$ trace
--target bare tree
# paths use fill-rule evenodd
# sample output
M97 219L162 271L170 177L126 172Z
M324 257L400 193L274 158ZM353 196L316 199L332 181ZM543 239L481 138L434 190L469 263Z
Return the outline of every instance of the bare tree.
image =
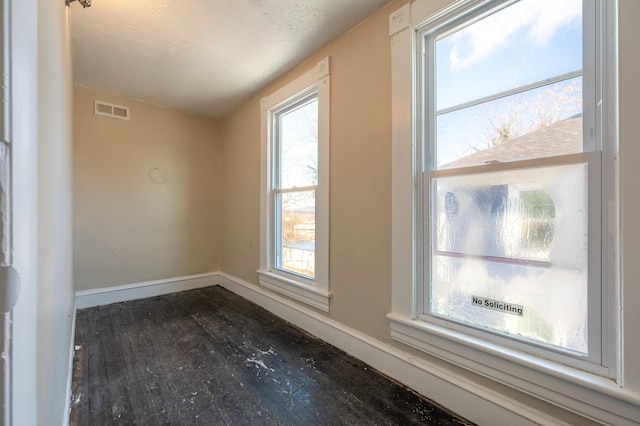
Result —
M497 102L492 105L480 109L481 118L487 122L480 139L480 145L473 147L477 152L512 140L527 133L547 126L581 112L582 97L581 80L575 79L567 83L557 83L538 91L533 100L531 93L525 92Z

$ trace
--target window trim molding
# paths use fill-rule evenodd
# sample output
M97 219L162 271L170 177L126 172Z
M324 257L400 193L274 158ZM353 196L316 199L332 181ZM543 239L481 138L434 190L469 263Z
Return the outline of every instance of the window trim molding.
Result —
M260 268L258 272L260 285L326 312L329 312L329 302L331 295L329 288L329 166L330 141L330 57L324 57L313 68L271 94L260 100L261 152L260 215ZM316 210L315 275L314 279L280 270L275 268L274 227L274 212L271 158L273 150L272 113L304 93L317 91L318 101L318 176L316 195Z
M607 165L602 175L602 208L607 209L608 227L603 230L603 274L617 283L614 291L602 295L609 300L611 313L605 301L602 313L605 328L616 329L615 348L603 348L603 358L613 366L615 380L550 361L465 334L420 320L416 300L418 293L416 257L420 224L416 213L418 174L416 158L419 107L415 89L419 83L417 77L417 32L427 22L438 26L462 10L472 13L486 4L485 0L457 0L437 12L430 0L416 0L391 13L389 19L392 69L391 80L392 102L392 296L391 311L388 315L392 339L410 346L525 393L596 420L614 424L634 421L640 412L640 392L624 388L622 313L621 309L619 216L618 97L618 1L603 1L603 22L610 30L603 31L602 72L614 78L601 79L606 86L601 89L609 107L598 112L608 126L602 128L603 136L612 142L603 147L602 158Z

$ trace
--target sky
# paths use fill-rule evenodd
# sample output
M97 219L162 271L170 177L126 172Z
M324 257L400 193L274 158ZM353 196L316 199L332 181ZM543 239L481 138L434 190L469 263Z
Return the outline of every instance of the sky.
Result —
M281 136L279 141L281 153L281 180L280 184L282 188L301 187L317 184L318 148L318 102L316 97L311 100L282 115L280 125Z
M435 40L436 80L436 110L442 110L489 95L547 79L559 75L580 70L582 66L582 0L523 0L463 28L456 28ZM521 106L527 102L535 102L542 90L537 92L517 96L502 102L496 102L440 116L437 127L438 139L438 164L443 164L474 152L481 146L489 114L495 122L500 113L507 114L509 106ZM574 97L580 91L581 81L574 80L564 85L557 85L552 88L560 92L572 86ZM576 109L574 100L572 108L568 108L566 114L571 115L582 111ZM529 121L536 120L525 111L521 118Z

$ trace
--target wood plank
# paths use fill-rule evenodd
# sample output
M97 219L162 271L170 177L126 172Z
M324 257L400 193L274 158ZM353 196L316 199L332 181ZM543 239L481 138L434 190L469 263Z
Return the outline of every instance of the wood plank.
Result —
M76 343L80 348L74 361L74 392L84 395L73 405L72 421L74 425L137 425L286 424L382 424L395 425L428 424L451 425L469 424L373 370L364 363L292 326L261 308L220 287L212 287L78 311L76 327Z

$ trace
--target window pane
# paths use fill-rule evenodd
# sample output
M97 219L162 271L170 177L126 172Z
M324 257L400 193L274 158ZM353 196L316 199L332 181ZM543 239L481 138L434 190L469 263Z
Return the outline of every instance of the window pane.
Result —
M582 113L582 78L578 77L488 102L444 114L437 116L436 149L436 160L438 169L479 165L497 161L502 162L534 158L548 157L579 152L583 152Z
M437 111L497 93L582 69L582 0L522 0L474 23L447 34L435 41Z
M277 199L279 211L279 240L277 251L279 253L277 267L281 269L300 274L313 278L315 274L315 190L284 193L278 194Z
M318 161L318 107L317 96L310 100L278 116L279 124L280 175L280 188L288 188L309 186L317 184Z
M431 255L431 313L459 321L515 335L581 353L587 352L587 168L585 164L573 164L432 179L433 211L432 233L434 240Z

